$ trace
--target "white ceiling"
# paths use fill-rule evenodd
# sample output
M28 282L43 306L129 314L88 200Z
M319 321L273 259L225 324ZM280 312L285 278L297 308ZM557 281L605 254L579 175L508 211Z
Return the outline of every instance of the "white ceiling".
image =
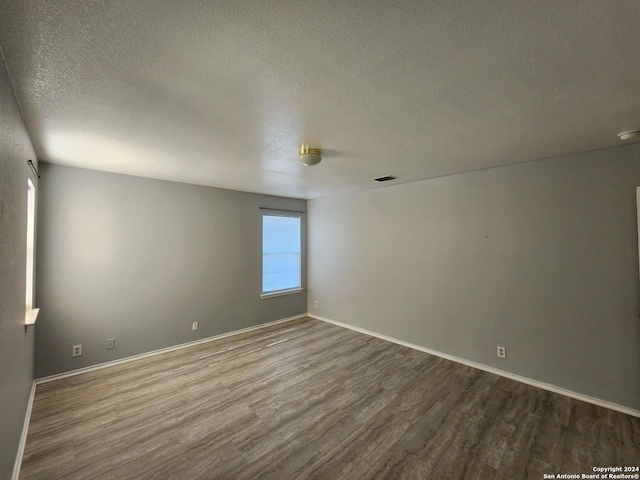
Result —
M0 19L0 45L40 161L238 190L302 198L312 198L537 159L620 144L616 132L640 127L640 5L638 0L532 0L290 1L12 0L4 2ZM301 143L327 150L324 161L314 168L299 165L296 153ZM387 173L400 178L383 185L370 180Z

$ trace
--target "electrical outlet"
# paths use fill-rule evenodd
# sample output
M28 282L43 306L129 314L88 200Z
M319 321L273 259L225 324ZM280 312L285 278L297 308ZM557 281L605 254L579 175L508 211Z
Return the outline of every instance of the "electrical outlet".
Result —
M74 345L72 348L72 357L77 357L82 355L82 344L78 344L80 345Z
M114 349L115 347L115 338L109 338L111 339L107 339L106 344L106 348L109 349Z
M316 300L314 300L314 308L318 308L318 301Z
M497 346L497 356L500 358L506 359L506 347L501 346Z
M198 323L197 321L192 323L192 330L196 331L199 327L199 321Z

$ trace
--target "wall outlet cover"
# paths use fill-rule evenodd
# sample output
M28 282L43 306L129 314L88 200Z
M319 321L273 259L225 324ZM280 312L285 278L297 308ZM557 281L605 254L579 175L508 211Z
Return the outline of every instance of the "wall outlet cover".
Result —
M115 338L110 338L109 340L108 338L106 342L107 344L106 348L109 349L114 349L115 347Z
M197 330L199 327L199 322L193 322L192 325L192 330Z
M77 357L82 355L82 344L78 344L80 345L74 345L72 348L72 355L73 357Z

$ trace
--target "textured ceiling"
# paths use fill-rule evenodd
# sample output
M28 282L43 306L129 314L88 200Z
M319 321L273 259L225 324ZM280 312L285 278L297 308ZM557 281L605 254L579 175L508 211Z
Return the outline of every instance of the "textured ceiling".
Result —
M381 186L370 179L386 174L398 175L400 183L620 144L616 132L640 127L640 6L637 0L535 0L301 1L174 1L2 0L0 7L0 44L40 161L246 191L303 198L313 198ZM311 169L298 163L296 152L301 143L327 150L324 161Z

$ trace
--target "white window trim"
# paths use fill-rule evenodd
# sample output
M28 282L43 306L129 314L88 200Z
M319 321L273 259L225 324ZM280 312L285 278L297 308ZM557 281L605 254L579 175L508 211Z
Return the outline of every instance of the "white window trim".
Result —
M260 298L265 299L287 295L296 294L304 291L302 273L302 262L303 258L302 249L302 218L303 212L280 210L271 210L267 208L262 209L261 219L264 223L264 216L275 216L297 218L300 220L300 286L294 288L269 292L262 292ZM262 284L264 273L264 264L261 258L262 265L261 268L261 282ZM264 230L262 233L262 238L264 241ZM263 251L261 255L265 255Z
M40 308L33 308L33 295L35 279L34 265L35 249L35 211L36 197L35 186L29 177L28 180L27 203L27 240L26 273L25 323L25 330L29 326L35 324Z
M290 289L277 291L266 293L261 294L261 299L265 299L275 297L294 294L304 291L304 288L300 287L298 288Z

